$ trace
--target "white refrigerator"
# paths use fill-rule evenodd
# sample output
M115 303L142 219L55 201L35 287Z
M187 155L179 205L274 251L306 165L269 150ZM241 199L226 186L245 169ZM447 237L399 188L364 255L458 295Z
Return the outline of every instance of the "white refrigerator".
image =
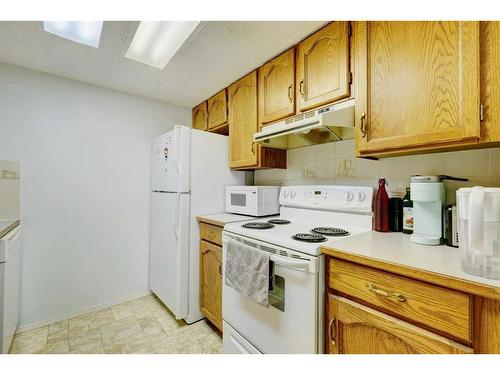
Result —
M173 130L155 139L152 146L152 187L151 210L150 259L150 288L159 299L167 306L177 319L184 319L188 324L204 318L199 308L199 230L196 215L203 214L224 212L224 189L226 185L245 185L245 172L230 171L228 156L228 138L222 135L196 130L183 126L175 125Z

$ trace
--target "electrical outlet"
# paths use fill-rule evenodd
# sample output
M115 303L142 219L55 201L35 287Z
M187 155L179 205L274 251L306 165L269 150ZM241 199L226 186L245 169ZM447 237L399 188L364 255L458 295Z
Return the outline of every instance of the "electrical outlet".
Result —
M310 179L315 178L315 172L310 170L304 170L302 171L303 175L303 178L306 179Z

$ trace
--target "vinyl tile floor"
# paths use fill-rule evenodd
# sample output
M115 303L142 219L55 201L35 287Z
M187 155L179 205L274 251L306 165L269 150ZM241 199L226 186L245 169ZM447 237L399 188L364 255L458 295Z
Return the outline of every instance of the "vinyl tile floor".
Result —
M105 309L93 312L53 324L15 335L10 350L10 354L105 354L218 354L222 353L222 340L218 333L204 320L188 325L181 321L177 321L159 300L152 295L148 295L143 297L125 302Z

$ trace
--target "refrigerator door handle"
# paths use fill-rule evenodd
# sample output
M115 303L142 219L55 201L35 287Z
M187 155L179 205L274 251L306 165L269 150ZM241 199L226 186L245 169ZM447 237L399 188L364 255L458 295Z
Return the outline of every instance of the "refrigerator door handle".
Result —
M181 154L180 149L181 129L182 130L180 126L176 126L175 129L176 134L176 138L175 163L176 169L178 174L180 174L180 164L179 166L180 158Z
M180 194L177 194L177 200L174 218L174 222L172 226L173 231L176 238L177 241L179 239L180 227L179 219L180 209L180 201L181 199Z

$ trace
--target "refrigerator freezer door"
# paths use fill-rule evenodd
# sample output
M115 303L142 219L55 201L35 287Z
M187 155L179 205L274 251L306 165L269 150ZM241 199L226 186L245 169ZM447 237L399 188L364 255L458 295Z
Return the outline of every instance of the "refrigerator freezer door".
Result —
M189 192L190 160L190 141L191 129L185 126L175 125L173 130L162 135L153 141L152 150L152 191L175 192Z
M151 204L151 227L150 250L150 288L163 303L173 312L177 319L182 319L186 317L188 312L189 238L189 212L190 198L189 194L153 192Z

